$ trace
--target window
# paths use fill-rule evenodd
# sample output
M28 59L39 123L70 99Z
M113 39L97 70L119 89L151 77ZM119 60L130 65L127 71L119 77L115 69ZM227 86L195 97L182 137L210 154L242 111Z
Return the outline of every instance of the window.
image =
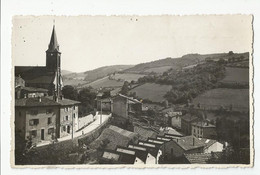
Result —
M52 113L54 111L51 109L47 109L46 112L46 114Z
M199 128L198 130L198 135L199 133Z
M70 108L66 107L64 108L65 112L68 112L70 110L68 109Z
M54 128L49 128L48 131L48 135L50 135L54 133Z
M73 117L75 120L75 114L74 112Z
M30 121L29 119L29 124L30 126L34 126L39 124L39 119L31 119Z
M63 126L63 130L65 133L66 129L66 126Z
M76 108L76 106L73 106L73 110L77 109Z
M37 115L38 114L38 110L32 110L30 111L31 115Z
M30 133L29 134L31 138L35 138L37 135L37 130L32 130L28 132Z
M195 128L194 130L194 134L196 132Z
M48 119L48 125L52 123L52 118L50 116Z
M68 121L69 120L69 116L65 116L64 119L64 121Z
M201 136L202 134L202 129L201 131Z

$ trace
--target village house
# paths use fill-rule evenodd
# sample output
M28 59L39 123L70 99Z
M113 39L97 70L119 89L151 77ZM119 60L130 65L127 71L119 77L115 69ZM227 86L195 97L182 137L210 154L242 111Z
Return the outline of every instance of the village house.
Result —
M216 130L216 126L211 124L207 121L197 121L199 122L195 122L191 124L192 128L192 135L199 138L208 138L215 139L217 135Z
M188 114L185 115L181 117L181 131L186 135L191 135L192 133L192 125L190 125L194 122L199 121L199 118L195 116L188 113Z
M131 97L128 97L124 95L120 94L119 94L113 98L113 102L112 109L113 107L112 113L116 120L117 121L121 122L122 124L127 122L128 121L132 121L132 116L136 114L137 113L142 111L142 103L139 101Z
M59 98L54 97L56 96L50 96L47 98L55 100L59 105L59 116L57 120L57 128L59 128L59 131L57 136L58 138L70 135L74 135L72 134L79 129L78 118L78 107L80 103L80 102L68 99L67 99L62 96Z
M30 137L33 143L37 143L41 141L51 140L59 136L59 129L57 129L57 126L59 114L59 104L56 102L45 97L40 97L38 98L24 98L15 100L15 133L23 139L25 140Z
M79 102L67 99L52 100L52 97L39 97L35 98L23 98L15 100L15 131L21 138L26 139L29 137L32 138L33 143L39 143L37 142L52 140L73 134L77 130L78 122L78 106Z
M183 159L184 154L206 153L215 152L222 152L223 150L223 144L220 143L215 140L203 139L201 138L199 139L193 136L185 136L187 137L182 137L173 139L170 141L166 141L161 147L162 154L165 160L175 161L180 163L184 160Z

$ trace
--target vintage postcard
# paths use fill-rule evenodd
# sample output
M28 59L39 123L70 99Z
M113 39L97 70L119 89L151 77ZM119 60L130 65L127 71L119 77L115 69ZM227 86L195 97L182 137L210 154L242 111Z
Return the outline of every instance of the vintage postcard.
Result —
M202 15L180 16L160 15L162 16L14 16L12 30L12 60L13 64L12 81L13 109L11 122L12 136L11 165L16 168L62 167L67 168L118 168L123 167L142 168L167 167L171 168L178 167L190 168L195 167L252 167L254 162L253 131L253 15Z

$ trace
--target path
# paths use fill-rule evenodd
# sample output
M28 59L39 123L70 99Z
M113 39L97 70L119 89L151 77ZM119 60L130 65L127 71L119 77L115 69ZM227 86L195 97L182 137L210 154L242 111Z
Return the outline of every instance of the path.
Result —
M100 125L108 120L111 116L111 114L107 115L106 114L102 114L102 123L101 122L101 115L99 114L95 116L95 121L93 122L89 125L77 132L74 132L73 134L73 138L76 138L83 135L83 134L87 134L92 131L99 127ZM60 138L58 138L59 143L61 141L69 140L72 139L72 135L70 135ZM38 147L50 144L52 143L49 141L43 141L45 142L38 143L37 146Z

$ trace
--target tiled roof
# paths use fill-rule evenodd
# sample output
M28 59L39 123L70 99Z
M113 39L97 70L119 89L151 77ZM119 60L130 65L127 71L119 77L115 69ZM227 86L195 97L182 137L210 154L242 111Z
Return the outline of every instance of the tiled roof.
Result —
M191 150L197 148L206 146L205 145L205 143L197 138L193 136L187 136L185 137L181 137L177 140L176 141L177 144L182 148L187 151L187 150ZM194 140L194 144L193 146L193 142Z
M218 159L222 156L222 152L217 152L215 153L200 153L188 154L184 154L185 157L189 163L194 164L207 164L208 162L211 158Z
M190 114L187 114L183 116L182 115L181 120L183 120L189 122L195 121L195 120L199 118L195 116Z
M134 144L129 144L128 147L131 146L132 146L136 147L131 149L138 150L140 150L136 148L138 147L146 149L146 151L152 155L152 156L156 157L158 153L159 149L160 148L155 147L157 148L152 148L144 145Z
M118 146L117 148L119 148L127 150L133 151L136 153L134 155L140 159L144 162L146 162L147 157L148 153L147 151L144 151L131 148Z
M132 98L134 97L130 97L120 94L119 94L113 98L120 97L127 99L132 102L137 103L142 103L136 99Z
M204 145L204 148L208 148L209 147L218 141L215 141L217 140L203 138L198 138L203 144L204 142L205 147Z
M62 98L59 98L57 103L58 103L62 106L67 106L72 105L79 104L82 102L77 101L64 98L60 99ZM53 96L49 96L46 98L53 99Z
M45 97L41 97L41 100L38 99L40 98L27 98L15 99L15 107L33 107L50 106L59 106L60 104L52 100L49 100L51 99Z
M174 129L169 127L164 129L164 133L167 134L175 136L183 136L183 135Z
M46 89L41 88L29 87L17 87L16 90L19 89L24 90L30 92L48 92L48 90Z
M211 128L216 126L214 125L213 125L207 122L201 121L197 121L199 122L193 122L192 125L195 126L206 128L206 127L210 127Z
M105 129L104 129L100 136L94 141L89 145L93 148L97 148L106 140L108 140L108 144L104 147L107 149L111 149L113 150L118 146L126 146L128 145L130 141L135 142L136 142L138 138L136 133L124 130L115 126L109 125L111 126Z
M109 153L117 155L119 155L115 157L117 158L112 158L109 160L116 161L117 163L124 164L134 164L136 157L135 155L132 155L120 152L114 150L104 149L104 152L102 156L104 156L104 153ZM102 157L104 161L104 158L106 159L110 159L109 158Z
M52 83L55 77L55 72L52 72L48 71L46 67L38 66L15 66L15 76L21 76L22 79L24 79L26 83L37 83L46 84Z
M153 138L155 138L157 134L157 133L151 130L143 128L140 126L134 126L134 132L138 134L139 136L139 140L145 140L150 137Z

